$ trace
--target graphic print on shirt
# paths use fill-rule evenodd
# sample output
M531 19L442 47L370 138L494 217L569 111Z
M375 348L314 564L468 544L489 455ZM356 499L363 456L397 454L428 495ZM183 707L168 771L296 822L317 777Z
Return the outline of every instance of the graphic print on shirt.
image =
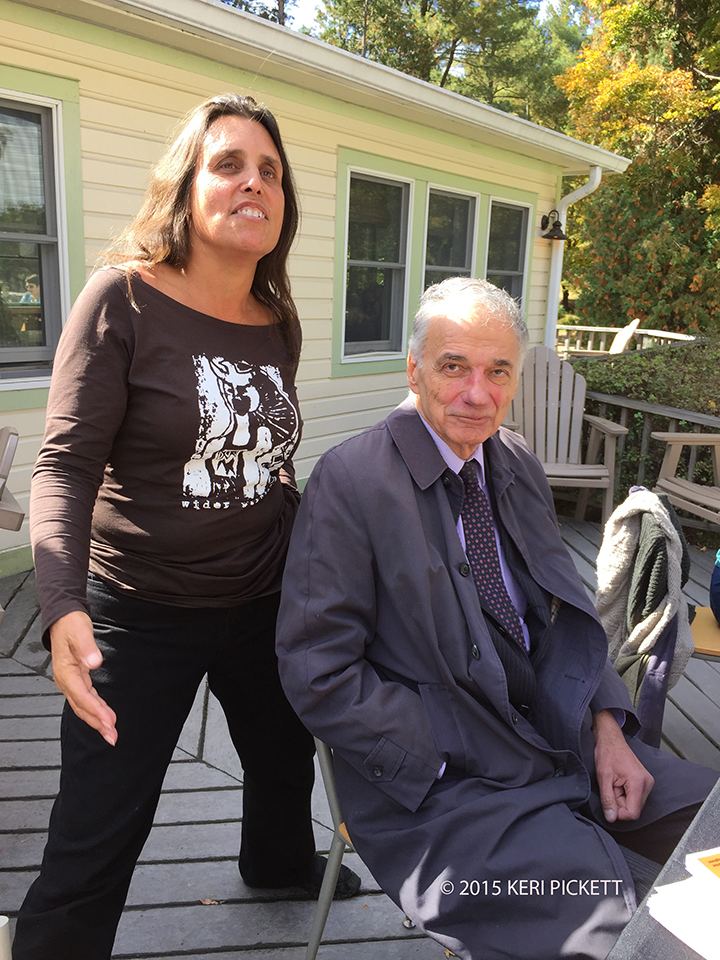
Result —
M275 479L271 476L291 455L299 437L299 413L285 391L279 369L273 366L229 361L222 357L193 356L197 380L200 415L199 433L194 454L184 467L183 507L199 509L226 509L234 502L245 508L263 498Z

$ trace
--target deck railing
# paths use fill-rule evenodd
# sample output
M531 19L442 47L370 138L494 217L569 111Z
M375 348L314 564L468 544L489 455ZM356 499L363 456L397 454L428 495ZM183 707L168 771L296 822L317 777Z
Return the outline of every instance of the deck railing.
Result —
M615 336L624 328L587 326L566 324L559 324L556 331L556 352L562 357L608 354ZM651 329L636 329L626 349L648 349L654 347L672 345L697 339L690 335Z
M654 468L648 476L648 466L653 458L650 447L652 430L677 432L681 421L692 426L692 431L699 433L704 432L720 433L720 417L643 401L591 391L587 391L586 397L598 404L597 413L628 427L631 413L642 413L642 423L637 468L634 479L638 485L653 485L658 478ZM637 430L618 438L617 451L615 485L620 494L620 498L625 499L620 486L620 473L628 458L624 456L627 444L637 440ZM692 481L696 468L699 449L692 447L689 453L687 479ZM656 453L659 461L662 455L662 445L658 444ZM608 412L609 407L619 409L619 417L616 411ZM626 481L629 475L625 472Z

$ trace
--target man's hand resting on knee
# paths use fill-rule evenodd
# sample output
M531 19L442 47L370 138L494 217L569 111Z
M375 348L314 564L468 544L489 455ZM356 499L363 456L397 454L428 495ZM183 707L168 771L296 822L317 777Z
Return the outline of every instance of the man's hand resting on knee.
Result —
M613 823L617 820L637 820L654 785L654 778L643 766L629 747L621 729L610 710L602 710L593 716L593 732L595 740L595 770L605 817L608 823Z

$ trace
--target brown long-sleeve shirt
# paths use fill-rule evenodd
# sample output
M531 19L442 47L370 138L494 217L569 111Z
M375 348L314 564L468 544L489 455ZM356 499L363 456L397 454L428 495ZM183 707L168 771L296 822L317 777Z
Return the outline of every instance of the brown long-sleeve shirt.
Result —
M280 466L292 473L290 461L299 440L301 425L289 352L277 327L241 325L220 321L181 304L132 275L133 304L124 271L110 267L94 275L77 300L60 341L50 391L45 439L33 475L30 520L44 630L71 610L86 609L85 586L88 568L115 586L152 601L184 606L231 606L278 590L298 497L292 486L280 482Z

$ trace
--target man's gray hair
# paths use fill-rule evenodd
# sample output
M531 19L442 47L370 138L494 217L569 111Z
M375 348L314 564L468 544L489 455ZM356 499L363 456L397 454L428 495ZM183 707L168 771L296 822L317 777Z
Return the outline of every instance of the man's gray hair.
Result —
M456 316L462 311L463 318L467 318L480 311L483 320L495 320L512 327L517 337L519 350L518 370L522 368L528 345L528 332L519 304L504 290L483 279L464 277L451 277L427 288L423 294L414 320L413 329L409 344L409 352L417 366L421 366L430 320L442 316Z

